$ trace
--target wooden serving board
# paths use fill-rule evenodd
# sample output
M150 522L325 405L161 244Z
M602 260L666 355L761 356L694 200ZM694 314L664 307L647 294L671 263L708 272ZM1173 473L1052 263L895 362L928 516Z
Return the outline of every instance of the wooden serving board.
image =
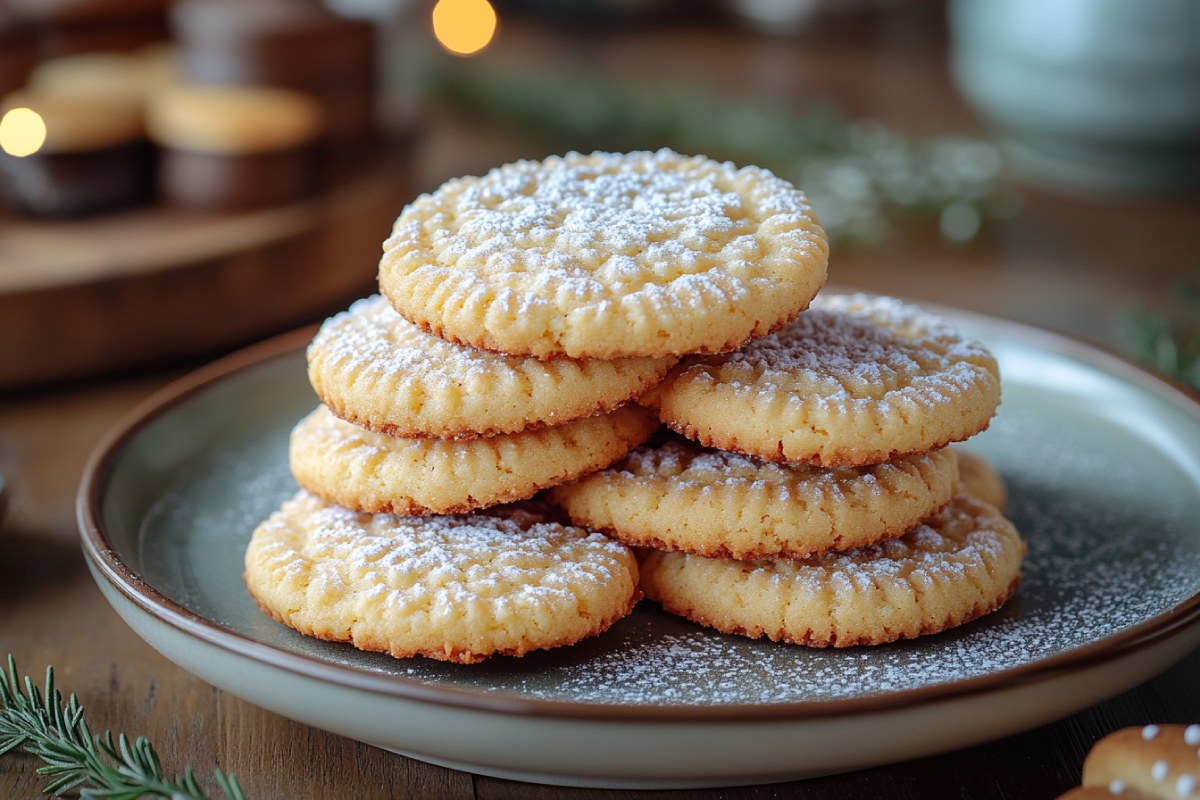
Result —
M380 167L306 201L247 213L203 215L153 207L79 221L52 221L0 217L0 390L101 374L184 358L211 355L322 317L373 291L382 241L411 193L404 165L395 157Z

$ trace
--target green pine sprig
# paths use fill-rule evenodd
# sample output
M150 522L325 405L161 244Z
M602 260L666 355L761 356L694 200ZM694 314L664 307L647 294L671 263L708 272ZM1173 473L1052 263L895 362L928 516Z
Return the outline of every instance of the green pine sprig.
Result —
M634 150L664 147L764 167L796 184L808 194L830 239L874 246L884 241L895 222L909 217L935 219L944 239L963 243L976 237L986 221L1016 214L1020 204L1007 181L1003 155L996 145L984 139L946 136L915 140L876 121L848 119L827 103L800 109L768 101L727 98L683 85L628 84L569 71L551 75L535 75L435 62L426 66L421 83L425 96L478 117L487 118L570 149Z
M101 736L92 734L84 718L84 710L73 693L65 703L61 692L55 687L53 668L48 666L44 692L40 691L28 676L19 678L14 657L9 654L7 675L0 674L0 757L19 749L44 761L38 773L51 779L43 792L58 796L77 790L81 800L134 800L145 797L166 798L170 800L212 800L197 783L189 766L181 778L171 782L164 778L158 755L149 741L141 737L131 743L123 733L116 740L110 731ZM215 779L227 800L246 800L236 777L216 769Z
M1117 318L1117 334L1125 351L1134 358L1200 391L1200 290L1194 287L1181 287L1177 292L1180 307L1170 314L1145 307L1128 309Z

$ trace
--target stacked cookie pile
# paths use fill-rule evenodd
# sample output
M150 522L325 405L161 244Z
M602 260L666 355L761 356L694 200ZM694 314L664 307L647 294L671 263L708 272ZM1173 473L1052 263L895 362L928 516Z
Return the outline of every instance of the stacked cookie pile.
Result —
M551 493L577 523L605 532L630 545L651 548L641 560L643 591L668 610L723 631L817 646L875 644L940 631L998 608L1016 588L1024 547L1014 528L993 506L959 490L957 458L946 446L986 428L1000 400L996 361L984 348L930 315L889 298L822 295L792 324L731 354L687 359L641 401L657 409L663 422L683 436L639 449L613 467Z
M578 156L508 165L479 178L457 179L408 206L397 221L380 265L381 297L367 298L325 324L309 349L310 379L323 404L293 431L290 466L303 491L255 532L247 557L247 584L263 610L303 632L397 655L423 655L464 662L569 643L607 628L639 598L638 567L629 549L592 531L600 530L630 545L659 547L643 561L642 589L668 608L721 628L817 644L850 644L854 638L838 629L824 639L767 623L721 620L669 585L666 575L718 565L782 587L775 566L828 550L944 580L916 563L928 552L973 565L980 538L1020 540L998 516L963 498L947 506L957 480L953 455L933 450L985 427L999 397L994 363L983 349L910 309L863 299L819 299L820 311L803 312L824 283L827 252L824 236L801 192L767 172L664 152ZM848 374L821 374L806 407L789 384L772 397L742 369L753 362L768 382L789 371L771 361L773 352L807 365L830 354L793 351L811 325L871 330ZM902 384L911 378L906 356L923 377L933 363L958 365L914 394L967 392L943 410L961 423L916 415ZM850 423L859 443L799 454L793 440L834 426L864 393L887 397ZM661 487L663 472L742 475L749 494L684 481L686 492ZM990 561L983 570L1005 586L964 613L947 611L945 625L1001 603L1017 579ZM581 528L557 523L553 509L507 506L547 488ZM717 451L681 439L629 452L654 434L660 420ZM915 353L940 336L949 341L950 359ZM917 342L893 360L882 341ZM800 486L807 481L826 495L816 502ZM744 607L743 589L730 585L731 603ZM912 527L946 506L929 528ZM964 567L962 581L979 583L977 573ZM909 593L936 595L932 584ZM757 525L725 525L731 516Z
M483 177L456 180L405 208L384 248L379 281L386 297L367 298L326 323L309 349L310 380L324 403L292 432L290 464L302 491L256 531L247 553L245 578L263 611L304 633L404 656L418 654L462 662L565 644L606 629L641 597L633 551L599 534L561 523L558 509L501 506L605 467L650 436L659 425L654 413L630 402L660 381L683 353L727 351L788 321L806 305L825 279L826 241L801 194L768 173L662 152L583 156L508 165Z

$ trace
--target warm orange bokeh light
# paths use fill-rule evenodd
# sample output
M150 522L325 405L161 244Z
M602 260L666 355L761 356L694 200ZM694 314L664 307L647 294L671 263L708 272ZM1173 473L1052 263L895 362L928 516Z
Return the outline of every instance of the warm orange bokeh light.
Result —
M493 38L497 25L497 15L488 0L439 0L433 11L432 18L435 36L445 49L457 55L472 55L483 49Z
M4 152L17 157L24 157L36 153L44 144L47 133L46 125L40 115L28 108L14 108L7 112L0 121L0 147Z

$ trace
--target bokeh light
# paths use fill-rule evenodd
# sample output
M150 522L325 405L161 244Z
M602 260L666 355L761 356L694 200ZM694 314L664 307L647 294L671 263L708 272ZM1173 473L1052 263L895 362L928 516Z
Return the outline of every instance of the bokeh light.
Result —
M497 14L487 0L439 0L432 13L434 33L440 44L449 51L457 55L472 55L482 50L493 38L497 25Z
M40 115L28 108L14 108L7 112L0 121L0 149L13 156L24 157L36 153L44 144L47 133L46 125Z

